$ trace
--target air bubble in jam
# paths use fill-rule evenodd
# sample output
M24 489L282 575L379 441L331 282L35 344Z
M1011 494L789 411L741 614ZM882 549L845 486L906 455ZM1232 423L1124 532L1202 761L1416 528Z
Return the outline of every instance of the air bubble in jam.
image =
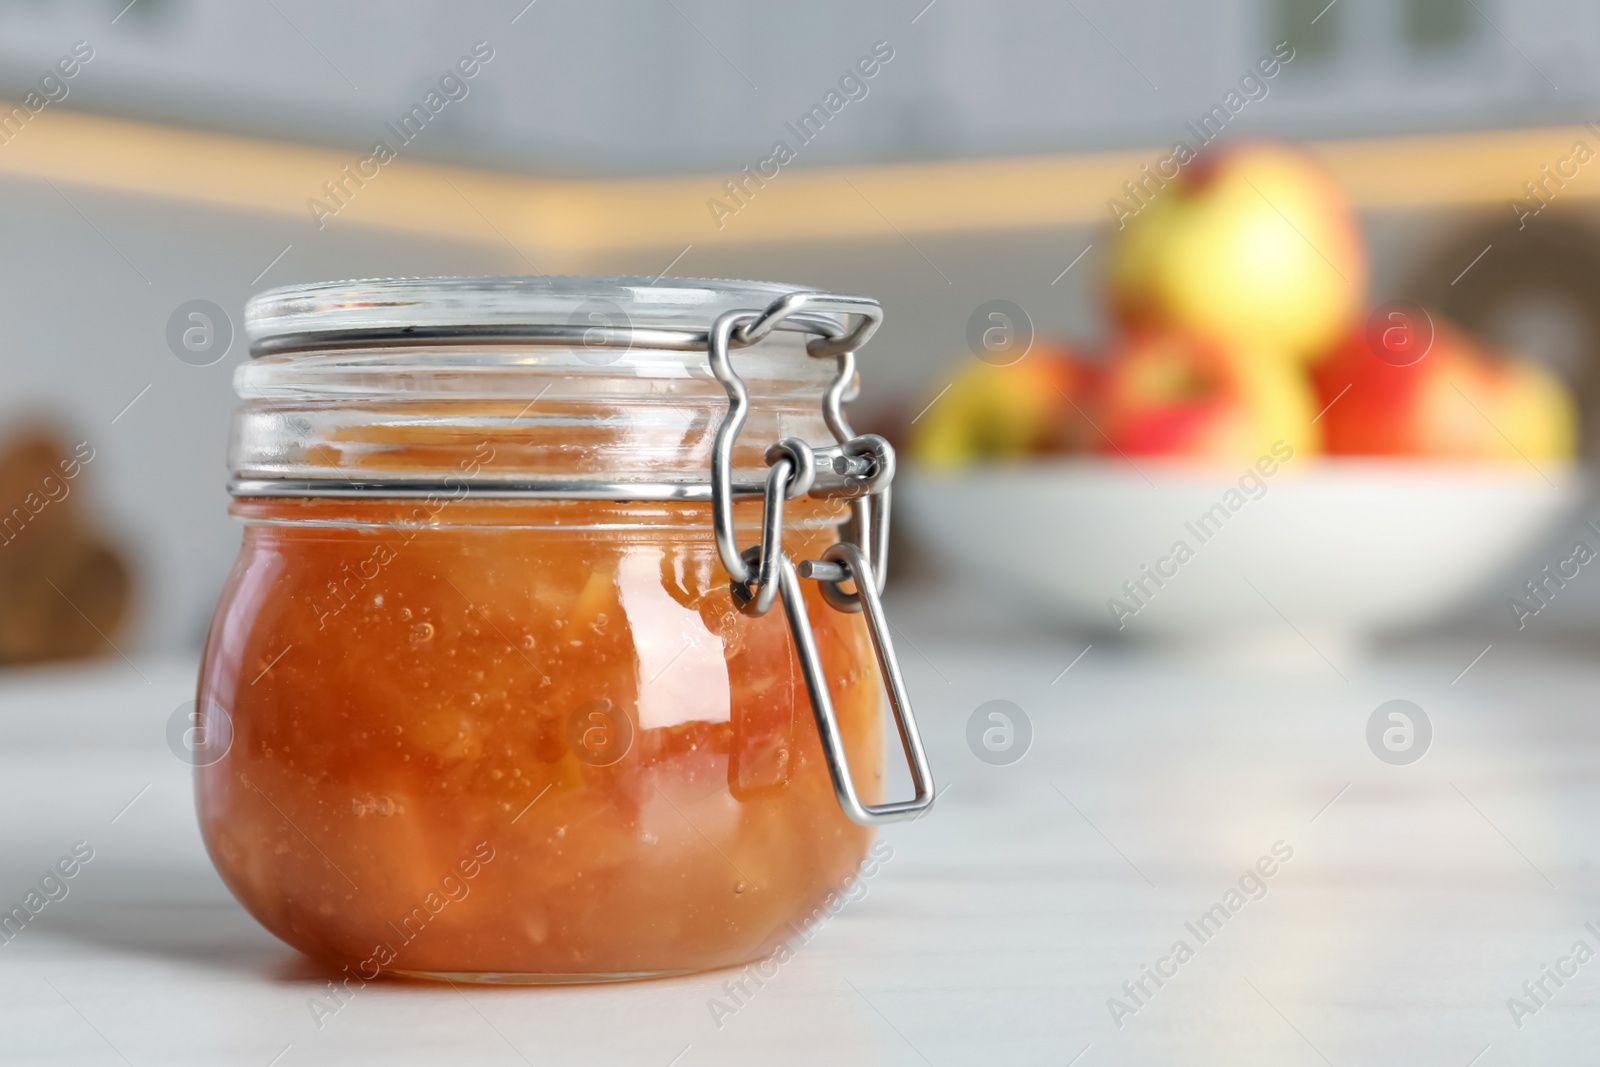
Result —
M403 806L387 796L375 796L368 794L351 799L351 810L358 817L373 815L385 818L405 813Z

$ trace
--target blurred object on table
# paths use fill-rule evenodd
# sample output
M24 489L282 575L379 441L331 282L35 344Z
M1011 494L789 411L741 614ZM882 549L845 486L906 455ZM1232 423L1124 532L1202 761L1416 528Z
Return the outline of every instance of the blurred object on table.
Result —
M34 426L12 430L0 444L0 664L31 663L108 653L130 614L132 581L124 555L97 529L84 503L86 471L96 452L86 440L69 448L59 428Z
M1265 141L1187 159L1162 183L1148 182L1116 225L1108 275L1108 314L1117 331L1099 356L1043 340L1005 367L975 343L972 362L939 390L912 430L910 479L902 495L912 532L953 572L980 577L1048 614L1083 628L1242 646L1275 631L1313 646L1354 650L1376 631L1436 621L1539 543L1581 501L1577 408L1569 387L1544 363L1501 353L1419 303L1391 299L1364 314L1369 267L1351 206L1324 167L1302 149Z
M1150 182L1118 224L1108 276L1109 314L1121 331L1098 359L1063 344L1040 342L1014 363L999 365L974 344L975 360L935 397L912 441L913 460L934 466L1091 451L1119 457L1163 456L1210 463L1253 460L1283 441L1299 455L1380 455L1493 462L1567 461L1577 453L1577 411L1569 390L1545 364L1495 352L1420 304L1390 300L1362 316L1369 270L1352 207L1328 172L1303 149L1267 142L1253 142L1192 158L1170 181Z
M1036 615L1080 630L1203 647L1259 649L1309 662L1322 656L1343 667L1367 649L1376 634L1417 627L1446 617L1573 515L1587 488L1571 465L1549 468L1544 477L1523 465L1303 459L1284 449L1228 469L1140 459L1137 467L1090 459L908 472L895 498L902 521L949 573L975 579Z

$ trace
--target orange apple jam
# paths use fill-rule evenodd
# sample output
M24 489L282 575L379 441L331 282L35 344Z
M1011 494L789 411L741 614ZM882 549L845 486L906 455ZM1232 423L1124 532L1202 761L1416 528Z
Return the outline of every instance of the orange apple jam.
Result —
M383 974L536 982L585 981L699 970L745 962L772 950L854 871L873 835L845 818L835 797L783 612L753 618L735 611L711 535L709 504L464 499L420 511L414 500L238 499L245 530L241 553L219 604L203 660L200 701L232 717L228 754L196 773L202 837L227 886L264 926L297 949L368 979ZM808 581L804 591L854 773L869 803L883 796L882 687L861 617L830 609ZM795 558L817 558L838 536L822 503L795 504L785 543ZM740 505L740 524L754 524L758 505Z

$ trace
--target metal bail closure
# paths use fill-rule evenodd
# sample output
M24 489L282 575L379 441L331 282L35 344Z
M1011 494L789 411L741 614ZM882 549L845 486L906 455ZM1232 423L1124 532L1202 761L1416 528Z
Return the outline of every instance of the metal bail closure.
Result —
M832 544L821 561L803 561L798 571L787 555L780 555L778 565L779 589L799 658L838 802L847 816L858 825L871 826L914 818L931 807L935 795L930 768L910 707L871 568L860 548L848 542ZM855 786L836 715L800 585L801 576L827 582L853 581L856 586L914 787L913 799L871 805L863 803Z
M887 563L889 485L894 473L894 451L881 437L856 435L840 410L844 394L854 379L854 352L875 330L883 314L875 300L807 291L779 298L763 311L735 310L722 313L709 331L707 345L709 367L728 394L729 408L713 443L710 485L716 546L732 583L731 594L740 611L760 616L780 595L797 651L838 802L850 820L866 827L911 818L927 810L935 800L932 776L908 700L879 595ZM733 514L733 451L751 406L748 391L730 358L730 350L755 345L783 322L819 336L806 346L812 357L835 359L838 371L823 398L823 417L838 444L817 450L802 440L788 438L769 447L762 542L742 552L738 547ZM856 788L800 584L801 577L818 581L826 602L838 612L863 612L913 783L913 799L873 805L863 803ZM782 549L783 500L800 495L850 498L853 517L846 539L828 548L821 559L795 564ZM836 480L824 486L822 477L825 468ZM856 586L853 595L840 588L842 582ZM853 329L838 319L856 317Z

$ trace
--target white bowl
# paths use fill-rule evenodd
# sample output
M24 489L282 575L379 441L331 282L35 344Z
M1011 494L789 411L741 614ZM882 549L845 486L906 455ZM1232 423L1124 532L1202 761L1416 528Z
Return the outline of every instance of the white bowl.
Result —
M1148 638L1227 639L1292 631L1355 643L1375 632L1434 622L1518 562L1581 504L1586 484L1574 466L1485 465L1295 458L1267 477L1247 467L1204 469L1170 461L1089 459L978 467L949 472L908 469L896 491L897 516L940 562L1074 626Z

